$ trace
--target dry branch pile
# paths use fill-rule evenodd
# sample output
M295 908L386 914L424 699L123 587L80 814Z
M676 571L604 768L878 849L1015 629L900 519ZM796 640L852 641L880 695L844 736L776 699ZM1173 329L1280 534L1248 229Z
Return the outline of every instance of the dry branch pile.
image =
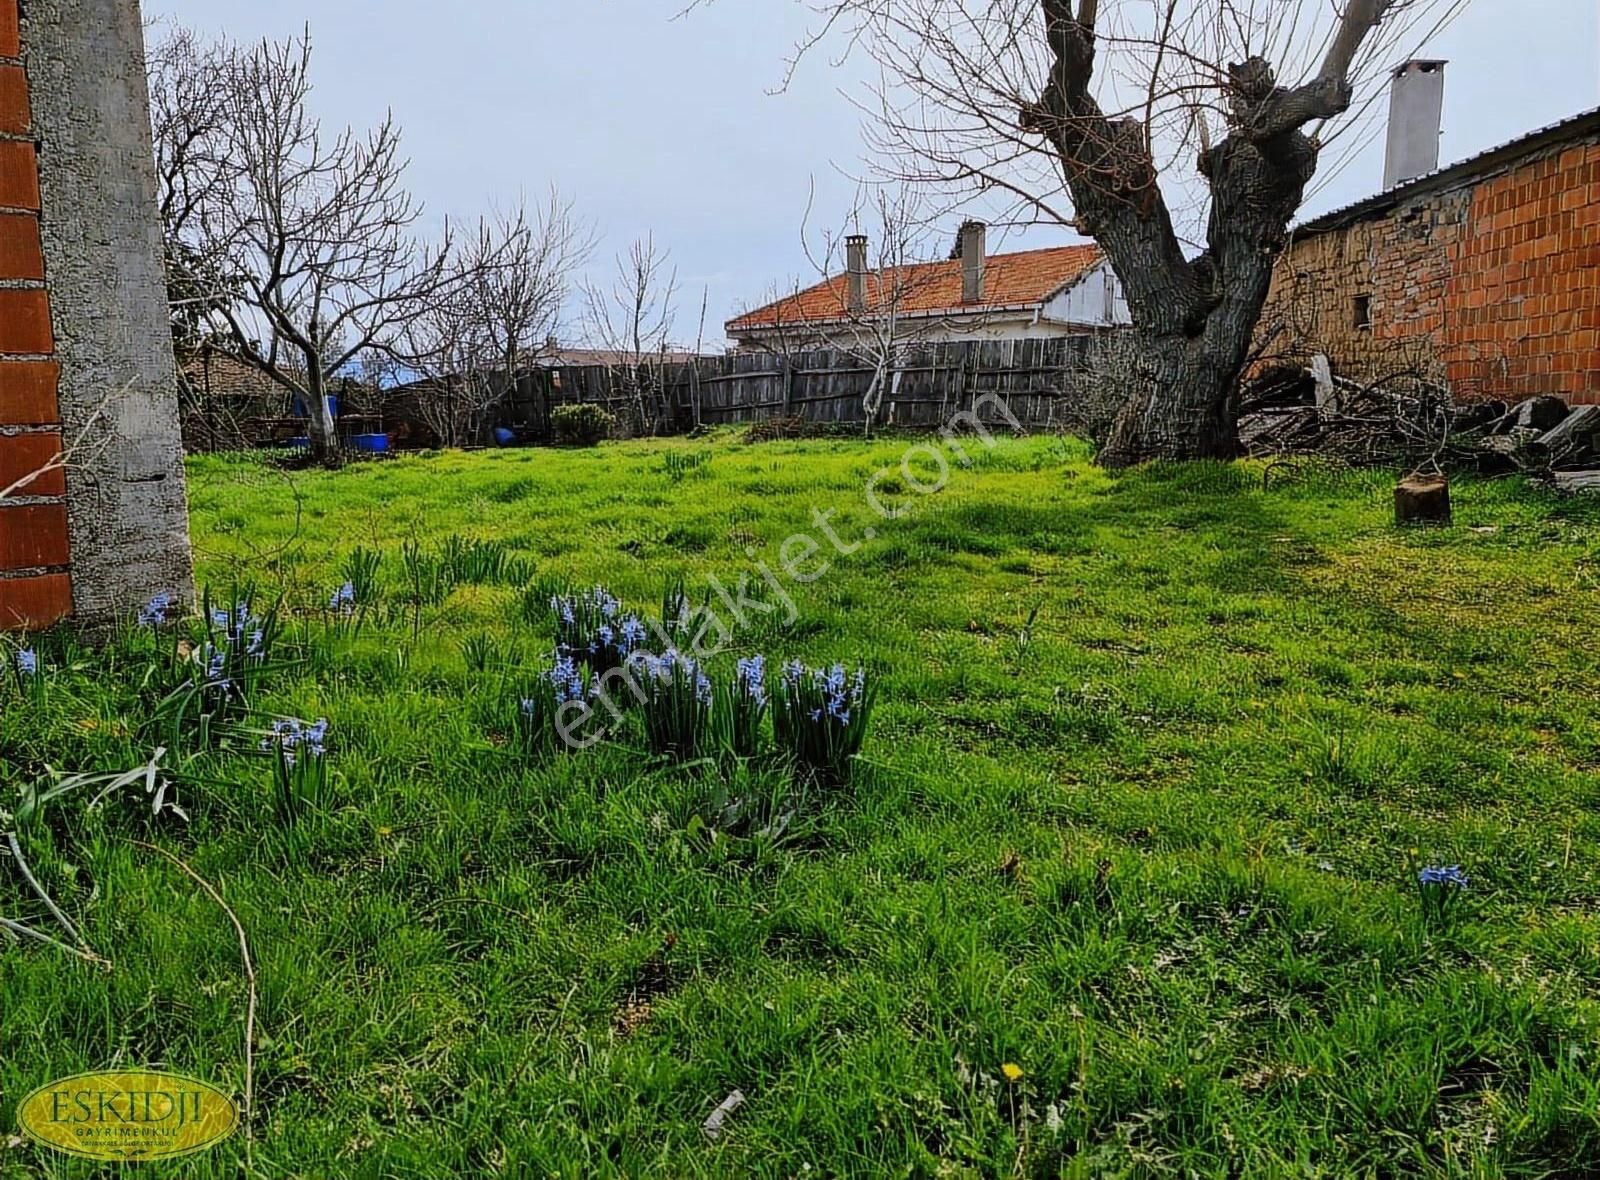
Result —
M1408 369L1365 384L1334 377L1320 361L1310 370L1285 365L1262 373L1244 392L1239 437L1244 452L1254 456L1317 455L1357 466L1456 467L1493 475L1523 472L1572 490L1600 484L1600 405L1569 408L1561 398L1541 395L1511 406L1497 400L1457 404L1450 388Z

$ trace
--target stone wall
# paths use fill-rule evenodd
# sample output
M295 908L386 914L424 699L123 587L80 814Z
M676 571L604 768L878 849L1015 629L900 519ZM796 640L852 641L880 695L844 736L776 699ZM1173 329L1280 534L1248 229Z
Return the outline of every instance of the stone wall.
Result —
M0 626L45 626L69 616L89 625L101 624L164 591L188 598L192 583L175 371L168 326L150 137L141 16L137 0L28 0L20 23L17 0L0 0L0 489L68 448L66 468L29 484L0 504Z
M1258 345L1267 355L1302 361L1319 352L1329 355L1337 374L1368 381L1399 369L1422 367L1449 381L1461 396L1516 399L1551 392L1573 403L1600 403L1600 135L1560 144L1441 189L1424 185L1417 195L1353 224L1299 236L1279 261L1258 335Z

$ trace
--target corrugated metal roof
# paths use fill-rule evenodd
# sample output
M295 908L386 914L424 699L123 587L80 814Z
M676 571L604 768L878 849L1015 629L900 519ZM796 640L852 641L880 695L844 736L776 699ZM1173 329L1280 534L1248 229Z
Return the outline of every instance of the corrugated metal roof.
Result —
M1294 230L1297 235L1313 235L1344 227L1373 215L1380 214L1415 196L1447 188L1462 180L1497 168L1511 161L1568 138L1578 138L1592 132L1600 133L1600 107L1577 114L1475 155L1302 223Z

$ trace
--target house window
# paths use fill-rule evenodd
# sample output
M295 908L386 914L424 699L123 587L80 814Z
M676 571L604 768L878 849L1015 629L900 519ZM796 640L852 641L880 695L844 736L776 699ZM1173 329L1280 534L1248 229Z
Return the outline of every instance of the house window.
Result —
M1353 309L1353 326L1358 329L1370 329L1372 325L1371 316L1371 295L1359 295L1354 298Z

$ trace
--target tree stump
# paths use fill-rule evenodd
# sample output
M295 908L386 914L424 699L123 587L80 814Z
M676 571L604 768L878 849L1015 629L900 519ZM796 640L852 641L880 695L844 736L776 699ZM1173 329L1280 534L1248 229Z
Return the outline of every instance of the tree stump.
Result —
M1395 516L1397 525L1450 525L1453 519L1449 483L1445 476L1429 476L1413 475L1401 481L1395 488Z

